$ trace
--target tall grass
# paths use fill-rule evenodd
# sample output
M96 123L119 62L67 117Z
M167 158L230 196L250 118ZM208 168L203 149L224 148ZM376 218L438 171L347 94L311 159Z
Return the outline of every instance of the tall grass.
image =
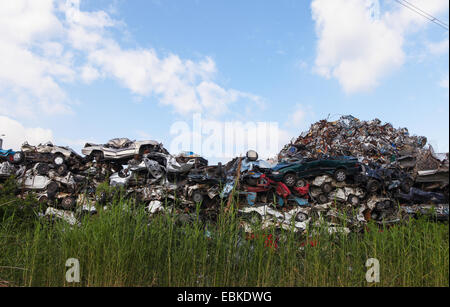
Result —
M0 225L0 283L17 286L279 286L449 286L449 232L448 223L436 223L421 219L384 229L370 223L364 233L341 234L327 235L324 229L311 229L307 235L301 235L288 231L264 230L256 229L253 235L245 234L239 226L242 221L233 210L221 213L216 223L202 223L198 216L192 222L180 223L176 214L161 214L150 218L142 207L132 211L123 209L130 203L119 199L107 211L100 210L97 215L83 218L81 226L70 226L61 221L50 222L40 218L27 227L20 227L12 216L4 217ZM68 258L78 258L80 265L80 283L67 283L65 279L66 270L65 263ZM368 283L365 278L366 270L365 263L368 258L377 258L380 263L380 283Z

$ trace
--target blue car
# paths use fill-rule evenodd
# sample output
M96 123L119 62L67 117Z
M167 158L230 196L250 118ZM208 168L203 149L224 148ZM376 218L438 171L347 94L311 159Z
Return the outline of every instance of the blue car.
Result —
M19 163L23 161L24 157L24 156L23 152L19 151L14 151L11 149L2 149L3 138L2 140L0 137L0 161L8 161L12 163Z

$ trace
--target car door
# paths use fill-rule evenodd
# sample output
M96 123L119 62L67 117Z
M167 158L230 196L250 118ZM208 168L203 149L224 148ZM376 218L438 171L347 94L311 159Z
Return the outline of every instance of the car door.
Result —
M116 157L119 159L123 158L130 157L134 156L137 152L136 148L136 144L134 142L130 142L125 146L123 148L117 149L116 153Z
M112 159L116 158L116 150L114 148L105 146L102 146L101 148L103 152L104 158L107 159Z
M305 161L302 161L298 168L298 175L300 178L312 176L314 175L314 161L303 160Z

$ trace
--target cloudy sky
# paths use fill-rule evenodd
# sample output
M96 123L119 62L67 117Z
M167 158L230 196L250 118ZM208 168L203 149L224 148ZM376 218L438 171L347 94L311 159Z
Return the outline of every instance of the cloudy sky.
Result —
M51 140L57 144L70 146L80 151L86 141L104 143L112 137L127 137L131 139L154 139L169 145L175 136L170 132L175 122L185 121L192 126L193 114L201 114L202 120L219 125L225 122L277 122L280 146L307 129L311 123L324 118L336 119L342 114L351 114L363 120L378 118L397 127L407 127L412 134L425 135L437 151L449 151L449 32L391 0L276 0L182 0L16 0L0 2L0 134L5 134L4 147L18 149L25 140L32 144ZM413 4L448 24L448 0L408 0Z

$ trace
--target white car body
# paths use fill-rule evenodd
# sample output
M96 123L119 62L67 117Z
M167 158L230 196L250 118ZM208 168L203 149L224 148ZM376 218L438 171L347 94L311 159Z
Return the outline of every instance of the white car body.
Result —
M97 144L87 143L83 149L82 148L82 153L87 156L89 156L95 152L100 152L103 154L103 158L107 160L117 160L122 159L133 156L139 154L142 146L152 146L156 147L162 145L156 141L151 140L141 141L131 141L125 138L119 139L112 139L106 144L101 145Z
M72 157L77 157L81 158L81 156L72 149L70 147L62 146L57 146L53 145L50 141L44 144L40 144L37 146L33 146L28 144L28 142L25 142L22 146L21 148L23 152L36 152L40 153L61 154L67 158Z

